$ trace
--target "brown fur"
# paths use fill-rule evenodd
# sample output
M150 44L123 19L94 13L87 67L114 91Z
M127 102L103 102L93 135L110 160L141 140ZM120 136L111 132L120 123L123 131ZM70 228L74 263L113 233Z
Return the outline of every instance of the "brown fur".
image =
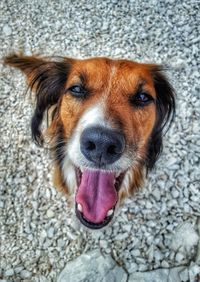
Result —
M152 156L156 160L160 152L162 145L161 134L162 128L168 119L175 106L174 102L173 91L166 79L163 75L159 66L151 64L142 64L126 60L113 60L106 58L95 58L83 60L63 58L60 62L53 61L48 58L44 59L39 57L28 57L20 55L12 55L5 58L5 64L11 65L20 69L26 74L30 86L36 93L37 105L32 128L36 141L42 139L42 135L40 131L40 126L44 111L48 109L52 106L54 107L51 124L48 129L48 134L53 145L55 144L58 131L62 129L62 138L67 141L70 137L80 118L87 108L103 99L106 105L105 110L106 116L114 128L123 130L126 142L126 146L132 153L137 147L141 160L137 166L132 168L133 177L131 178L129 188L120 190L119 195L121 200L132 194L137 188L141 187L144 177L143 173L146 161L153 150ZM129 98L138 92L138 88L143 91L149 93L156 101L156 103L152 103L146 107L142 108L133 107L129 102ZM74 98L66 89L81 82L87 86L89 94L88 98L84 100ZM68 189L65 184L59 163L56 160L54 181L56 187L68 193ZM48 90L48 85L44 85L46 77L51 78L49 82L56 81L51 86L55 88L59 95L54 97L53 90L51 94L53 98L49 101ZM63 76L59 86L56 80L58 75ZM149 145L152 139L155 139L155 145ZM147 164L147 170L154 165ZM62 72L62 68L65 69L66 75ZM167 99L162 101L162 96ZM161 111L162 117L158 117ZM37 111L39 107L39 114Z

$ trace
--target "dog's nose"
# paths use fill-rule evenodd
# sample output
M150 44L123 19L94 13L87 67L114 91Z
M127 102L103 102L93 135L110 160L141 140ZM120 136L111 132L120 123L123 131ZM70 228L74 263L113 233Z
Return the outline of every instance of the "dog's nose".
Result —
M91 127L84 130L81 136L80 145L82 154L90 161L94 163L99 166L100 165L111 164L118 160L122 154L124 150L125 146L125 140L123 134L117 131L116 131L102 127Z

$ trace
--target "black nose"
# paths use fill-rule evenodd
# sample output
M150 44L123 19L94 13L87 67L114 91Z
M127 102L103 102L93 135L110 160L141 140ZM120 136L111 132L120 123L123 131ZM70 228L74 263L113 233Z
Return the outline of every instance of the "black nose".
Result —
M86 158L97 165L100 165L111 164L118 160L122 154L124 150L125 146L125 140L123 135L117 131L101 127L91 127L84 130L81 136L81 151Z

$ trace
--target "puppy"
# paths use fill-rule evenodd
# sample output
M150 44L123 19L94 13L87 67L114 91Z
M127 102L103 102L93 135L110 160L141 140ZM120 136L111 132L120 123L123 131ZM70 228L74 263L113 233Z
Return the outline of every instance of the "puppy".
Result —
M68 197L74 197L76 215L82 224L91 229L98 229L107 225L113 218L116 205L124 198L132 195L135 190L142 186L143 181L148 171L152 169L162 149L162 141L163 129L173 119L175 108L175 97L173 89L163 73L163 69L160 65L139 63L126 60L114 60L107 58L92 58L83 60L67 58L43 58L36 56L26 56L14 54L5 58L4 63L17 68L25 73L30 89L35 92L36 102L35 109L31 123L32 135L37 144L42 145L44 141L44 134L40 131L44 115L47 111L50 113L51 119L47 132L51 142L55 158L55 186L62 189Z

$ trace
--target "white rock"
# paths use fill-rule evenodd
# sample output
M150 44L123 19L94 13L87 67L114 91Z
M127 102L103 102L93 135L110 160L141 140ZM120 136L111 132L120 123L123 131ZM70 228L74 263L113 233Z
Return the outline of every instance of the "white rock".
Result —
M42 238L46 238L47 236L47 232L44 230L42 230L40 234L41 239Z
M153 260L154 256L154 245L151 245L147 252L149 262L150 261L151 262Z
M137 257L141 255L140 251L137 249L133 249L131 252L131 253L133 257Z
M199 237L193 226L190 222L184 222L178 226L175 231L175 233L172 239L172 249L175 251L179 249L181 247L185 248L187 254L188 251L189 253L192 248L193 247L197 245L199 238Z
M182 253L178 252L175 256L175 260L179 263L181 263L185 258L185 257Z
M161 193L159 188L155 188L152 192L153 195L157 201L159 201L161 197Z
M3 26L3 33L7 36L8 36L12 34L12 30L10 26L6 24L6 25Z
M14 269L15 273L17 273L21 272L24 268L25 267L19 266Z
M20 277L24 279L27 278L31 277L31 272L30 272L26 270L22 270L20 273Z
M4 208L4 202L2 201L0 201L0 208Z
M127 268L128 273L130 273L130 274L138 270L138 265L136 263L132 262L131 262L129 266Z
M74 261L68 262L66 266L59 276L56 282L68 282L83 281L94 282L94 275L95 277L95 281L100 281L104 282L108 281L125 282L127 281L127 275L123 268L118 266L112 258L107 255L103 257L99 250L94 250L94 251L84 254L80 256L76 259Z
M169 268L169 263L167 261L163 260L161 263L161 266L164 268Z
M6 277L13 276L14 274L14 270L13 269L10 269L6 270L4 274Z
M129 281L132 282L148 282L152 281L159 282L166 282L170 281L168 279L169 270L167 269L158 269L158 270L146 272L140 272L132 273L129 277Z
M53 238L54 232L55 231L53 227L52 226L47 230L47 234L49 238Z
M196 278L197 275L200 275L200 266L195 264L194 264L190 266L189 269L189 275L190 281L196 281L194 282L198 281Z
M181 281L186 282L189 280L189 275L188 268L186 268L179 273L179 274Z
M175 189L173 189L171 193L173 198L178 198L179 196L179 192Z

